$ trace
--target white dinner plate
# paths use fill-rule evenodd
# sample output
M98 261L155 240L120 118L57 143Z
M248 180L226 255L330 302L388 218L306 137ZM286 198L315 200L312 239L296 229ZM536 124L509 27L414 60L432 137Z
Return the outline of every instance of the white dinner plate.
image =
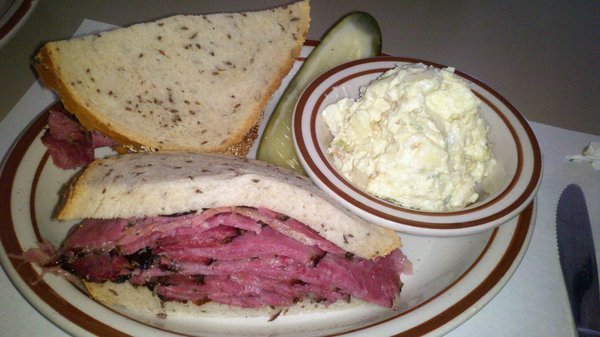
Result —
M535 203L530 204L522 213L496 229L474 235L452 238L432 238L403 235L404 251L413 264L413 274L403 276L402 302L398 310L394 311L371 305L356 305L342 308L334 305L326 310L314 310L307 312L291 310L270 321L268 315L255 317L224 317L205 315L200 310L194 315L177 317L170 315L166 318L137 314L106 307L91 300L82 290L60 277L50 274L42 274L41 269L17 258L23 251L36 246L36 242L47 240L58 247L72 224L53 221L51 215L59 199L59 191L77 171L61 170L53 165L40 139L45 130L48 113L44 111L24 130L4 159L0 179L0 258L8 275L28 301L55 324L74 335L125 336L129 335L158 336L198 335L205 336L252 336L265 335L276 336L349 335L381 336L386 335L441 335L454 328L472 316L496 295L515 271L525 252L533 231L535 215ZM281 92L281 88L267 107L265 123ZM281 86L285 86L302 62L301 57ZM302 49L304 58L312 49L312 42Z

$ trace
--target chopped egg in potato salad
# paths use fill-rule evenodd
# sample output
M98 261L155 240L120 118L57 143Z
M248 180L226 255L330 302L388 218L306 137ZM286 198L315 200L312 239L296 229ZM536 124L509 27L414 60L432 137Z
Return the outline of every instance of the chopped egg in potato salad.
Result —
M324 108L322 116L333 136L328 149L338 170L357 187L377 197L388 200L403 207L431 211L443 211L456 210L476 201L478 197L476 186L493 168L495 164L488 142L486 125L479 111L481 102L470 89L466 82L454 75L454 68L439 69L421 64L413 64L394 67L361 89L359 99L344 98Z

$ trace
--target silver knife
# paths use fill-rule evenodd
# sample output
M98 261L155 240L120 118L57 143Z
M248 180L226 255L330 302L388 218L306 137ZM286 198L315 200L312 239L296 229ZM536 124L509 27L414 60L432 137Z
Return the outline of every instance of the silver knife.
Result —
M567 186L561 195L558 203L556 220L557 224L557 235L559 258L576 327L579 336L600 336L600 293L594 245L589 217L583 192L578 185L571 184Z

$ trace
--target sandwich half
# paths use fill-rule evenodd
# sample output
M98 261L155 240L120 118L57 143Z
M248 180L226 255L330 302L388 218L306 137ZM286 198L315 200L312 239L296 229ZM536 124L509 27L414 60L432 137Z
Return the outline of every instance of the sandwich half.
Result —
M328 304L356 299L391 308L396 307L402 285L400 275L409 263L400 250L402 242L395 232L365 221L344 209L320 190L307 178L262 162L222 155L162 152L129 154L94 161L70 184L56 217L63 220L85 219L73 228L61 246L44 261L45 267L65 270L83 280L93 298L104 303L153 312L160 311L164 301L202 305L210 302L245 308L288 307L299 301L310 300Z
M125 151L154 151L161 150L229 153L242 156L246 154L256 136L263 109L292 66L302 47L310 22L310 4L305 0L267 10L250 12L197 15L179 15L68 40L50 42L44 45L34 59L35 68L44 84L58 93L65 108L89 132L110 138ZM74 143L59 130L51 130L55 126L70 122L59 115L51 119L50 132L43 142L52 149L59 147L61 143Z

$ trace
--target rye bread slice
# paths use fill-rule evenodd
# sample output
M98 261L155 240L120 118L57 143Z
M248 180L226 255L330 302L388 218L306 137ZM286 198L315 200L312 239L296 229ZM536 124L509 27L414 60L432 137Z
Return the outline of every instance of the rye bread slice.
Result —
M35 67L45 85L58 92L67 110L74 114L87 129L100 131L132 150L161 150L207 152L227 152L244 156L255 138L263 109L292 66L302 47L310 22L308 1L301 1L285 6L256 12L201 15L180 15L74 39L46 43L35 58Z
M56 215L57 219L66 220L89 218L107 219L166 215L226 206L243 206L268 209L296 219L317 231L320 235L346 251L367 259L386 255L402 245L395 232L366 221L342 207L312 183L310 179L287 170L259 161L218 154L200 154L165 152L159 153L153 152L122 155L93 161L70 185ZM285 234L300 240L293 232Z

